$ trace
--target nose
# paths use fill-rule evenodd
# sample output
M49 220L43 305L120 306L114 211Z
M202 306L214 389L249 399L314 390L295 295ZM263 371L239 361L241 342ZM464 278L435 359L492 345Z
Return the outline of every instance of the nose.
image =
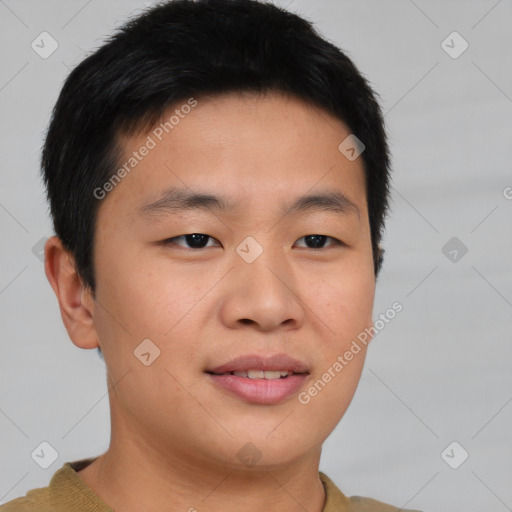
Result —
M251 326L260 331L287 330L298 329L304 321L304 299L300 296L301 292L299 284L290 266L282 255L272 254L268 251L264 251L254 262L248 263L237 257L235 261L235 267L229 274L229 283L225 288L220 312L222 321L230 328L238 328Z

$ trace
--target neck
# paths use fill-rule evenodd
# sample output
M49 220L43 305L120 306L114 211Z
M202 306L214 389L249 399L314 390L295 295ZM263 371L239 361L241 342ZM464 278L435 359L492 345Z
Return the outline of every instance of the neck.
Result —
M322 512L325 500L325 492L318 473L321 449L314 450L290 464L266 466L258 464L248 467L241 465L224 465L199 458L188 448L181 450L174 446L172 452L162 449L162 444L145 442L136 436L122 436L117 432L111 438L111 443L108 451L78 473L81 479L111 508L117 512L169 512L182 511L195 512L199 511L218 512L229 510L250 510L254 512L268 512L276 509L282 512Z

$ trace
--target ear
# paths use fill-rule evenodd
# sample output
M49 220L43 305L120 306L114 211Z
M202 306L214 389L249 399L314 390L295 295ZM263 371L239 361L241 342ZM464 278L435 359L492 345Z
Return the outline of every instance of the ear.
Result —
M93 322L94 300L89 289L85 287L76 270L74 257L65 250L60 239L54 235L45 243L45 272L58 300L62 319L69 336L72 341L78 348L91 349L99 347L99 341Z

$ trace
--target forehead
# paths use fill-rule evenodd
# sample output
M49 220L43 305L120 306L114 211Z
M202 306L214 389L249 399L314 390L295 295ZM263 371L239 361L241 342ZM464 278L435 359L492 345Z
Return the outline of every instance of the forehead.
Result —
M239 206L250 205L266 209L270 200L302 196L321 190L342 194L361 211L365 209L365 183L362 157L350 162L338 148L350 133L349 128L341 121L322 109L305 103L299 99L278 93L260 94L238 93L211 97L187 99L177 103L167 110L158 122L144 133L133 136L124 135L119 138L121 152L117 169L124 169L123 177L107 197L109 203L116 203L134 215L149 204L157 202L171 189L187 190L188 194L210 192L228 199Z

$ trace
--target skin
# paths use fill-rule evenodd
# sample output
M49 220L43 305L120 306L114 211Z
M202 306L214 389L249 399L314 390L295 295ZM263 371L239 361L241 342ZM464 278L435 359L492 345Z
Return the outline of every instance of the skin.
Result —
M263 96L244 93L198 99L198 104L101 202L96 226L94 260L97 285L94 299L74 269L74 261L55 236L47 241L45 271L58 299L63 321L73 343L84 350L101 347L106 365L111 415L111 442L107 452L77 474L116 512L161 512L194 509L213 512L229 510L321 512L326 497L318 473L322 443L339 422L353 398L364 365L365 347L305 406L294 395L276 405L250 404L213 385L204 371L248 352L269 355L284 353L305 362L311 370L303 391L323 375L364 329L371 326L375 286L362 157L350 162L337 147L351 133L345 124L327 112L276 92ZM138 214L139 207L158 198L167 187L185 185L195 192L221 193L239 204L237 210L222 212L192 211L143 217ZM340 215L330 212L304 213L288 217L282 215L282 205L302 194L334 189L343 193L358 206L359 214ZM249 235L263 247L263 253L250 265L237 254L236 247ZM160 356L147 367L134 356L133 350L147 337L160 349ZM248 467L237 458L238 451L250 441L263 455L256 465ZM164 246L163 240L197 232L211 236L205 248L193 249L181 237ZM122 138L126 158L143 145L149 133ZM323 234L346 242L340 247L329 238L318 250L304 240L305 235Z

